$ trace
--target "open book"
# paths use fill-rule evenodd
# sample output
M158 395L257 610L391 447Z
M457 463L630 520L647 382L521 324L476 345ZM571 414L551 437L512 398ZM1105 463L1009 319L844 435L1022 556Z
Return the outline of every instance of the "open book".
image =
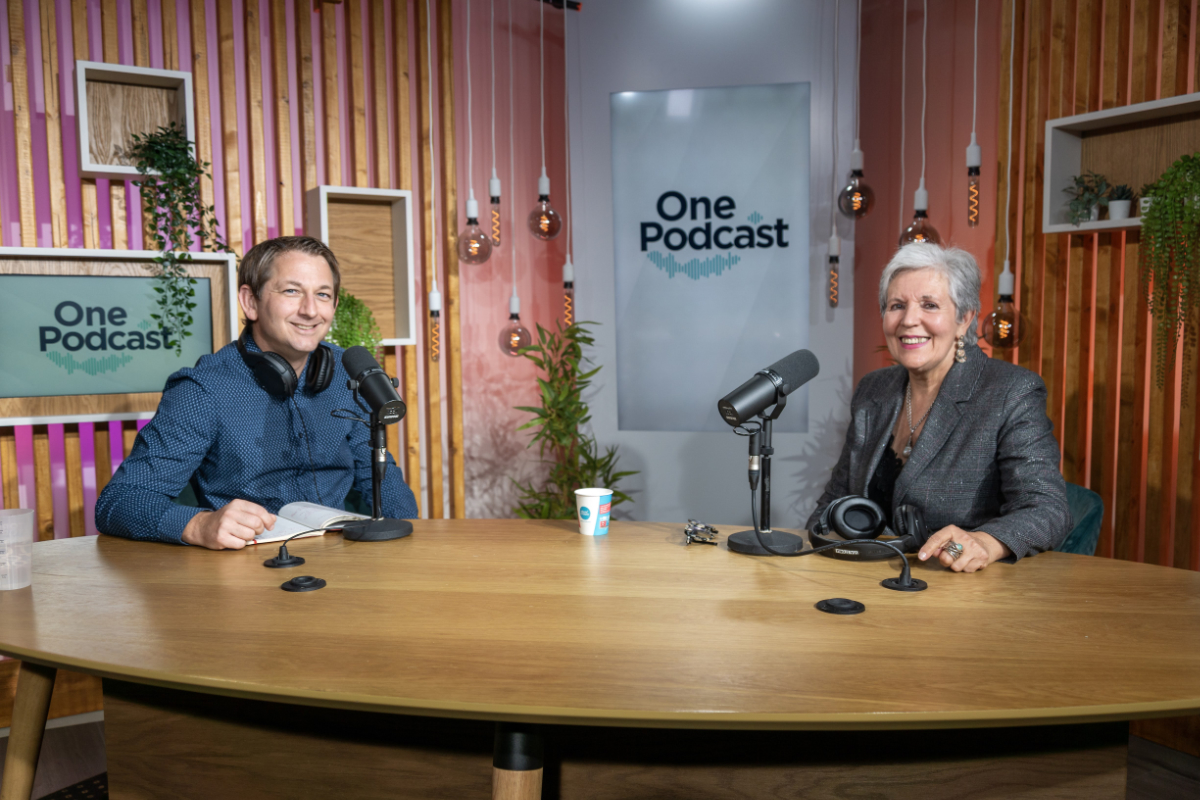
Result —
M273 528L267 530L247 544L255 544L278 542L306 530L327 528L337 524L354 520L369 519L367 516L313 503L301 501L290 503L282 508L277 514L277 522ZM301 538L322 535L321 530L296 537Z

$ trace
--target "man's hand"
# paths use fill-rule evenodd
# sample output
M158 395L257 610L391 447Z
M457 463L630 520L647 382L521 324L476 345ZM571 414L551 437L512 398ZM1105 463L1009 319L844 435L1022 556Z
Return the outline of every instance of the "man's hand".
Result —
M276 516L257 504L239 499L231 502L219 510L200 512L189 521L182 534L182 538L185 543L216 550L227 549L242 549L248 542L276 524Z

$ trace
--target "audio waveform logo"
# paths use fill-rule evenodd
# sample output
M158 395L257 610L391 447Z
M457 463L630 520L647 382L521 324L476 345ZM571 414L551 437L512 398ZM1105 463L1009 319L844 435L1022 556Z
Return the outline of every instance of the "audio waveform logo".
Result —
M70 353L64 354L54 351L47 351L45 354L50 361L58 366L67 370L68 374L73 374L77 369L92 377L102 373L115 371L131 362L134 357L128 354L107 356L102 358L92 357L82 360L77 360Z
M747 217L748 221L756 225L763 220L763 216L756 211Z
M742 258L732 254L719 254L702 260L695 258L681 264L675 260L673 253L664 254L652 251L647 253L647 257L657 268L666 272L669 278L673 278L677 273L681 273L694 280L709 277L718 276L738 263Z
M144 332L149 330L153 325L149 320L143 320L138 323L137 327Z

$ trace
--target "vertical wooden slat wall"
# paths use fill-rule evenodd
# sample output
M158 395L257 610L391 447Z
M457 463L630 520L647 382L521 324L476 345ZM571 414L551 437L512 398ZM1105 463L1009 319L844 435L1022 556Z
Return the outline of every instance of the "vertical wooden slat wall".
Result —
M997 229L1014 231L1012 251L1021 308L1030 324L1016 356L1018 363L1041 374L1048 388L1048 411L1062 450L1062 469L1067 480L1096 490L1106 503L1098 555L1200 569L1200 504L1192 503L1200 487L1200 470L1194 468L1200 443L1197 347L1190 341L1179 348L1161 389L1152 377L1153 331L1139 274L1139 231L1042 235L1041 230L1046 120L1188 93L1196 89L1196 11L1193 0L1006 0L1003 12L999 141L1002 152L1008 143L1009 32L1015 2L1016 29L1013 82L1012 163L1002 179L1013 184L1015 203ZM997 247L997 269L1004 249Z
M434 274L429 248L434 241L447 256L454 254L454 129L450 2L435 2L433 35L438 57L433 76L422 73L418 120L411 117L410 55L415 47L423 65L426 19L422 0L354 0L346 4L280 0L192 0L177 9L174 0L146 0L24 4L19 0L4 0L12 55L13 127L0 133L16 156L19 209L4 209L17 233L0 241L6 246L135 247L143 225L136 187L126 181L82 179L63 149L75 142L73 106L60 96L73 91L75 59L157 66L192 71L197 155L215 174L201 182L204 203L216 206L223 233L238 255L271 235L289 235L303 228L305 192L319 183L414 190L424 251L418 276L417 320L427 320L426 293ZM40 538L95 533L91 503L136 439L137 421L0 427L0 502L7 508L36 504ZM444 395L439 364L429 361L427 330L421 322L418 345L385 348L386 369L401 378L411 416L389 432L389 449L401 464L424 516L463 514L461 364L449 360ZM446 357L458 345L456 263L439 263ZM21 473L21 436L28 436L31 470ZM428 199L434 179L438 184L436 230ZM42 128L31 116L31 107L44 109L45 148L41 147ZM431 82L435 91L432 121L426 117ZM420 148L420 170L413 170L413 144ZM40 40L39 53L27 52L29 37ZM420 24L409 25L414 11Z

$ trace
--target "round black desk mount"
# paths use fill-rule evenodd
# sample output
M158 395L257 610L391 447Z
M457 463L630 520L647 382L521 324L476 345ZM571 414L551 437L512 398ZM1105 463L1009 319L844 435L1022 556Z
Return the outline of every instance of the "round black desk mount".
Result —
M832 598L820 601L816 605L817 609L826 613L838 615L853 615L865 612L865 605L859 602L844 598Z
M286 568L299 566L305 563L305 559L301 557L290 554L285 544L280 546L279 552L276 556L266 560L263 563L265 567L272 568Z
M282 590L292 592L304 592L315 591L326 586L326 581L312 576L298 576L281 585Z
M883 587L888 589L905 592L917 592L922 591L928 588L928 583L922 580L909 577L906 579L903 575L898 577L886 579L880 582Z

